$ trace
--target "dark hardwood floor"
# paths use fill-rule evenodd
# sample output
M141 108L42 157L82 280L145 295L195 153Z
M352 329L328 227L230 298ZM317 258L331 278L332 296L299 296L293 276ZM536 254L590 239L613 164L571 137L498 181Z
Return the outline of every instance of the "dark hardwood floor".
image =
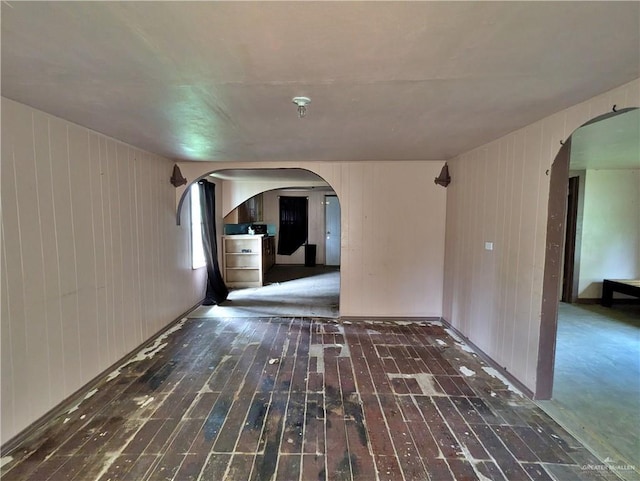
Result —
M300 318L268 318L198 319L188 319L94 385L12 453L3 453L2 481L97 480L171 480L306 481L329 480L397 481L450 480L585 480L618 479L603 464L526 398L508 388L476 356L461 347L438 323L346 323Z

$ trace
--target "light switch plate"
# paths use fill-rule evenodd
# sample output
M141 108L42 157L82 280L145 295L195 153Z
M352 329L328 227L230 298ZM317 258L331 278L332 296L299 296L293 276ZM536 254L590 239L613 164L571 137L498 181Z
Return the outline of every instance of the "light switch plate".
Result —
M494 250L493 249L493 242L485 242L485 250L490 251Z

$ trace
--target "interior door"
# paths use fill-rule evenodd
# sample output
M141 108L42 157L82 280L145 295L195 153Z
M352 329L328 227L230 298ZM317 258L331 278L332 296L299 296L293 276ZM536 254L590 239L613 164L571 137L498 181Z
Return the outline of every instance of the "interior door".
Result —
M576 245L577 222L578 212L578 199L579 177L570 177L568 187L567 217L566 222L565 244L563 266L562 301L568 303L572 303L574 299L574 285L575 281L574 276L575 267Z
M325 265L336 266L340 266L340 240L341 236L340 223L341 212L338 197L334 195L327 195L325 198L325 231L326 235L325 246Z

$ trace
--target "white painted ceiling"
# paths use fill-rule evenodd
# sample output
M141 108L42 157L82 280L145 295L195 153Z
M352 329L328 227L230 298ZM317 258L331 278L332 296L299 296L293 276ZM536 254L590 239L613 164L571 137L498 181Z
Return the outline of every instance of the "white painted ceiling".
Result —
M571 170L610 169L640 169L640 110L636 109L607 119L584 126L574 132L572 136L570 166Z
M444 160L640 76L640 2L111 2L11 2L2 2L2 95L156 153L181 160L385 160L406 159ZM300 120L290 99L301 94L312 99L306 118Z
M276 182L299 181L309 185L328 185L326 181L316 174L307 170L295 168L284 168L282 169L228 169L220 170L210 174L213 177L225 180L252 182L267 182L271 181Z

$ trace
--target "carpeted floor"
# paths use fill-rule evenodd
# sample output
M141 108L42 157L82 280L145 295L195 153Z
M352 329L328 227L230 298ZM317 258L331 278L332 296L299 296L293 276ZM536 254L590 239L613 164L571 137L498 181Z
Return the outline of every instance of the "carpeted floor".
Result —
M232 290L227 301L218 306L201 306L191 316L198 317L213 317L217 318L269 316L335 318L339 318L339 307L340 273L338 268L321 266L311 267L292 265L276 265L270 269L265 277L265 286L258 288L249 288Z

